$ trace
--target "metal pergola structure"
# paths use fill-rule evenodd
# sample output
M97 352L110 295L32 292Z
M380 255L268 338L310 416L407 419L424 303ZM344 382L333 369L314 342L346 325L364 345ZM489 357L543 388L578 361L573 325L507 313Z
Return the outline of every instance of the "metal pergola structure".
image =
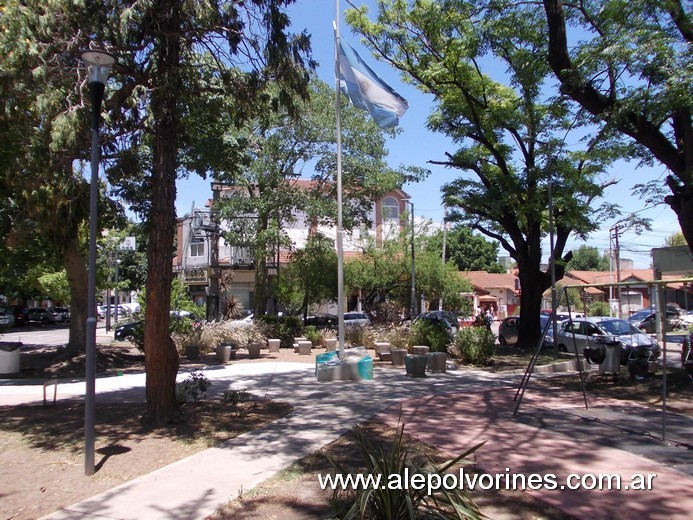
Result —
M562 297L566 294L567 289L572 288L583 290L589 287L598 288L607 288L614 287L618 288L647 285L652 295L655 290L657 304L656 311L656 332L657 340L662 342L662 362L663 366L662 389L662 442L666 442L667 386L667 354L665 326L666 306L663 302L663 294L662 289L669 284L686 283L693 283L693 277L682 277L676 279L610 283L590 284L576 284L562 286L558 295L552 307L551 319L547 321L539 341L520 383L514 398L516 405L512 416L517 414L521 405L524 393L527 388L538 357L541 352L546 335L549 328L555 320L556 312ZM580 357L576 347L575 352L577 365L586 409L589 409ZM569 299L565 298L569 313L571 312Z

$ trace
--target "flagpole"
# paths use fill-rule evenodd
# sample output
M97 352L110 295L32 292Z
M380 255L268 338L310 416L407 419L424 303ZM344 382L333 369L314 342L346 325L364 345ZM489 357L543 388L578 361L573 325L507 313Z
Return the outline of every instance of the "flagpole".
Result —
M337 250L338 302L337 308L338 318L338 332L339 354L340 359L344 359L344 343L345 339L344 316L344 296L343 277L344 273L343 258L342 213L342 189L341 140L341 105L339 63L338 51L340 39L340 32L339 27L340 21L339 0L335 0L335 20L334 24L335 38L334 54L335 70L336 135L337 199L337 228L336 232Z

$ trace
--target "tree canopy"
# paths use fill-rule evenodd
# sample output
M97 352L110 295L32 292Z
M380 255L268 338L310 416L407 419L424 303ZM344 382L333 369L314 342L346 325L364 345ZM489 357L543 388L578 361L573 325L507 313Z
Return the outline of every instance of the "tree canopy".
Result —
M586 111L574 110L565 98L547 95L544 87L550 76L544 41L545 31L541 12L507 10L504 3L481 1L476 2L419 0L414 2L380 0L376 22L369 21L366 8L347 11L347 21L359 33L376 56L401 71L404 79L435 97L436 109L428 119L428 127L449 137L456 150L430 162L459 170L460 176L442 188L450 215L449 220L463 224L499 242L517 263L522 287L520 341L532 341L539 333L539 314L542 292L551 284L549 272L541 270L542 258L541 241L548 232L549 183L552 190L552 205L555 228L554 262L559 279L570 256L564 249L570 235L584 237L596 228L600 219L615 212L615 208L607 203L596 207L595 202L612 181L604 178L605 170L620 152L608 127L593 131L594 120ZM489 68L491 61L505 67L504 75Z
M565 2L561 0L543 0L544 22L548 29L544 37L548 47L548 61L560 84L560 90L591 113L632 140L630 155L650 165L657 162L665 166L670 173L665 181L671 193L664 199L677 215L688 244L693 250L693 129L692 124L693 102L693 22L690 2L678 0L592 0L577 2ZM536 10L536 5L529 4L511 5L506 6L524 12Z
M600 255L598 248L585 245L581 245L577 250L573 250L573 256L567 265L567 269L581 271L610 271L610 265L609 258L605 255Z
M310 99L305 101L295 100L303 116L294 119L283 111L258 115L243 138L248 143L247 158L236 170L215 172L216 178L232 186L215 203L215 210L224 223L226 242L233 245L247 244L252 247L256 261L255 294L255 315L264 314L269 297L266 261L270 250L276 247L291 248L292 244L284 228L291 223L318 229L335 224L337 218L336 189L336 125L334 109L334 89L314 77L310 85ZM342 108L342 148L343 228L348 231L362 224L369 224L374 201L388 191L401 187L405 182L423 177L424 172L414 168L391 169L388 165L385 137L395 135L396 130L380 130L366 113L345 102Z

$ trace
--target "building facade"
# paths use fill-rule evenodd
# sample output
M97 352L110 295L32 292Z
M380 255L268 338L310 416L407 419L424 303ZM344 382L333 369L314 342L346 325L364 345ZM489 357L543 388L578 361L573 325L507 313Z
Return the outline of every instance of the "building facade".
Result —
M234 222L221 221L217 222L211 209L216 198L242 195L236 187L213 184L213 196L203 208L196 209L177 220L177 245L173 268L196 303L209 309L211 304L218 307L221 317L231 301L237 302L245 311L255 307L255 284L258 259L254 255L250 236L243 240L242 223L255 219L254 215L239 215ZM343 250L345 258L361 254L365 246L374 240L377 246L386 240L398 237L405 225L406 204L410 197L403 190L392 190L374 202L368 216L371 226L362 225L355 229L343 232ZM305 247L311 235L320 234L336 242L337 231L336 226L321 225L297 211L290 222L282 222L282 229L289 239L290 247L269 247L265 258L268 280L269 296L266 310L270 313L282 311L272 301L271 292L283 266L289 262L291 252ZM311 189L311 181L300 180L292 182L301 189ZM235 238L231 244L224 238L225 232L233 226Z

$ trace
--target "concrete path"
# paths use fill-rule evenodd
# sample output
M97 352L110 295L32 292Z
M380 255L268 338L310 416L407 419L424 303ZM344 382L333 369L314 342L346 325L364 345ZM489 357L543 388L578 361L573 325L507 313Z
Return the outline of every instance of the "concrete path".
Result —
M601 519L634 517L688 519L693 508L692 451L689 444L693 430L693 419L669 415L669 438L677 442L661 443L658 439L662 419L645 408L590 398L590 410L585 410L581 393L541 393L530 383L518 415L513 417L513 397L520 376L456 370L419 379L408 378L402 369L376 367L374 381L317 383L312 364L270 362L211 367L204 374L214 382L207 397L212 398L230 389L246 388L258 397L288 401L295 407L289 416L211 449L199 453L47 516L51 519L201 519L299 458L331 442L360 422L375 415L394 425L400 418L406 423L405 431L454 455L481 441L487 442L475 455L481 471L496 474L554 474L560 486L569 474L619 473L628 484L634 473L656 473L651 491L597 491L538 488L530 493L577 518ZM143 401L144 374L98 379L97 400ZM43 385L5 385L0 386L0 405L40 401L43 397ZM83 395L84 383L66 383L59 386L58 398Z

